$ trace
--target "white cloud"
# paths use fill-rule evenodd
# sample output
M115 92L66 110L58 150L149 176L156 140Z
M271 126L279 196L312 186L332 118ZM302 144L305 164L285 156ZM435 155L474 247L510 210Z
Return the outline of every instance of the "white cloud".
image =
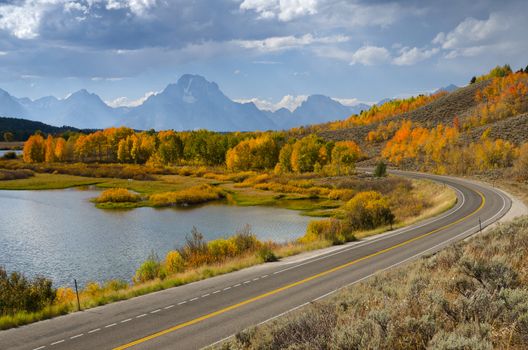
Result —
M359 104L363 104L372 105L374 104L374 102L364 101L362 101L357 98L331 98L334 100L342 104L343 105L351 107L355 106Z
M414 47L412 48L405 47L400 50L400 55L394 58L392 61L393 64L402 66L403 65L412 65L416 63L430 58L439 52L439 48L426 49Z
M275 106L271 101L257 98L250 98L248 99L234 99L235 102L242 103L254 103L258 109L262 110L273 111L275 110L274 106Z
M270 52L290 49L302 47L314 44L330 44L346 42L350 39L346 36L340 35L321 37L315 37L311 34L306 34L302 36L294 36L272 37L261 40L234 40L233 43L243 48L250 49L255 49L264 52Z
M488 18L481 20L469 17L460 22L454 29L446 33L442 32L438 33L432 41L432 43L437 45L445 51L444 57L448 59L453 59L459 57L471 57L481 55L487 53L511 53L525 50L527 46L525 38L521 31L517 31L517 28L522 28L525 18L521 15L497 13L491 13Z
M382 47L372 46L363 46L356 51L351 55L351 59L350 64L354 64L373 65L385 63L389 61L391 57L389 52L386 48Z
M38 35L38 30L42 18L45 12L53 5L60 3L60 0L26 0L20 3L0 5L0 29L8 31L12 35L20 39L35 39Z
M126 97L120 97L111 101L105 101L107 105L108 105L115 108L118 107L136 107L140 105L146 101L149 97L157 94L157 92L150 91L150 92L145 93L145 95L135 100L132 100Z
M298 107L305 101L307 100L308 96L306 95L286 95L275 105L275 109L277 110L281 108L285 108L291 111L293 111Z
M240 5L240 9L244 11L248 10L257 12L260 19L268 19L277 18L281 21L285 22L308 15L312 15L317 13L318 1L316 0L244 0Z
M291 111L293 111L303 103L309 97L306 95L284 95L279 102L275 103L269 100L256 98L244 99L235 99L236 102L242 103L246 103L253 102L258 108L262 110L275 111L282 108L285 108Z
M46 13L55 8L62 8L65 13L71 13L80 12L86 16L89 12L92 5L106 2L106 9L110 10L119 9L126 9L136 16L143 16L147 15L149 9L156 5L157 0L87 0L86 2L80 1L56 0L23 0L7 4L0 4L0 30L5 30L15 37L22 39L36 39L39 35L39 28ZM76 20L84 20L86 17L76 16Z
M80 3L73 1L69 1L64 4L64 11L69 13L72 12L78 11L84 13L85 15L88 11L88 7Z
M132 13L138 16L143 16L147 15L149 10L157 4L157 0L107 0L106 9L111 10L128 9Z
M457 49L457 48L473 46L476 44L485 42L508 28L509 24L508 18L504 18L496 14L490 14L489 18L485 20L480 20L470 17L461 22L453 31L446 33L441 32L434 38L432 42L439 45L444 49Z

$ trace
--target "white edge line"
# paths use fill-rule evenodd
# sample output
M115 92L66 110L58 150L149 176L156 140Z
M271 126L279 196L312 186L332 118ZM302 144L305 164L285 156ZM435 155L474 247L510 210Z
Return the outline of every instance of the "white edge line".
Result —
M265 320L255 325L258 326L285 315L311 303L317 301L335 293L338 291L351 286L382 272L395 267L422 255L443 245L448 245L450 241L451 241L465 235L469 232L475 230L478 232L479 226L474 226L459 234L447 240L399 262L377 271L336 289L314 299L310 302L306 302ZM499 193L499 195L503 201L503 204L501 208L494 216L489 219L484 221L483 224L487 226L493 222L496 222L496 217L505 215L502 212L506 206L506 199ZM235 336L235 334L233 334L206 346L208 347L212 347L229 339ZM243 331L250 327L246 327ZM464 198L463 194L460 192ZM495 193L499 192L494 191Z

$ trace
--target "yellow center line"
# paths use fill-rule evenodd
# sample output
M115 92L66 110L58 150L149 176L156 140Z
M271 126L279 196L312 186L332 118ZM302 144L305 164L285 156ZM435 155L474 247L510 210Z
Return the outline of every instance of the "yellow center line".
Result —
M284 286L232 305L228 306L224 308L199 317L186 322L181 323L166 329L117 347L112 350L120 350L127 349L131 347L162 336L175 331L198 323L241 307L300 285L343 269L373 257L380 255L411 243L457 224L467 219L482 209L485 204L485 197L481 192L474 190L481 196L481 204L475 211L451 223L419 236L410 239L395 245L365 256L341 265Z

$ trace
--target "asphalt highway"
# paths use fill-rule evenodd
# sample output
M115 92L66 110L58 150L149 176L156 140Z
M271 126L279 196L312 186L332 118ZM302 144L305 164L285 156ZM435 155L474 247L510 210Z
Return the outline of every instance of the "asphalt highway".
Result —
M457 192L457 203L453 208L438 216L405 228L346 245L320 255L313 256L304 260L292 260L288 263L280 262L266 264L155 293L63 316L14 329L0 332L0 349L198 349L217 342L250 326L261 323L314 301L325 297L346 286L362 281L380 271L399 265L426 254L431 254L454 242L468 237L496 221L508 212L512 200L499 190L462 179L424 174L394 171L398 174L411 177L432 179L452 188Z

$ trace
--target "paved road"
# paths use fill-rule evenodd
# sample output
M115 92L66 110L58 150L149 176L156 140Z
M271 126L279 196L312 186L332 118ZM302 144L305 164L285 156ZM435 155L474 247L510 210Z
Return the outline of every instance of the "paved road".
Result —
M346 245L327 253L297 261L270 263L195 283L64 316L15 329L0 332L0 349L197 349L216 342L241 330L333 293L338 289L365 279L379 271L401 264L424 254L431 253L479 231L479 219L483 228L502 217L510 208L511 200L500 191L460 179L413 173L395 172L407 176L434 179L457 190L458 203L450 210L439 216L415 225L366 240Z

